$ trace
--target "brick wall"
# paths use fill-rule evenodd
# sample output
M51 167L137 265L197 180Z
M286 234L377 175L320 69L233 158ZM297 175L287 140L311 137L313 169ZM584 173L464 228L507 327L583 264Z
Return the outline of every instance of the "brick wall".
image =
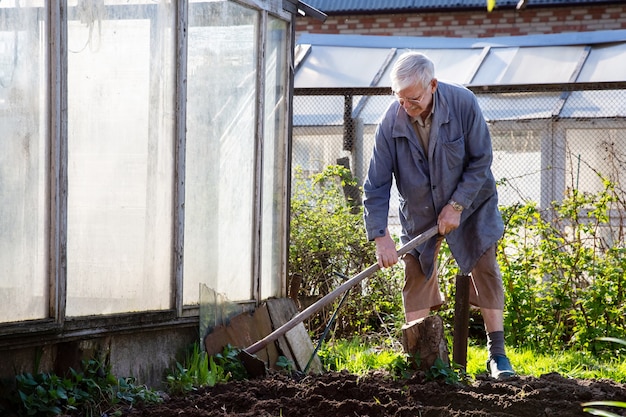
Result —
M590 6L534 9L530 8L518 11L514 10L474 11L435 13L393 14L329 16L324 23L311 18L299 17L296 22L296 36L301 33L352 34L395 36L481 37L510 36L536 34L626 29L626 5L611 5L609 6Z

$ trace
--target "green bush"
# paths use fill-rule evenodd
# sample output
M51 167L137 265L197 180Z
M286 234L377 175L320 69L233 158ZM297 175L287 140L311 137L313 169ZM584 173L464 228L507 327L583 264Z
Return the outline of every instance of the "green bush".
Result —
M604 181L605 189L595 195L570 189L564 199L540 210L534 203L520 204L501 208L506 229L498 247L498 260L501 268L505 290L505 322L507 345L524 346L543 351L574 349L601 354L615 354L624 351L624 347L609 347L596 341L598 337L623 337L626 324L626 258L623 191L608 181ZM331 291L347 279L374 263L374 245L366 240L361 207L345 197L343 187L356 185L347 169L332 165L320 174L305 178L301 171L296 172L292 200L290 247L290 280L299 275L302 281L298 291L300 300L318 299ZM401 296L403 273L401 265L377 272L353 289L342 308L334 327L335 337L348 339L355 335L391 340L399 340L399 330L404 320ZM458 268L444 241L439 258L439 281L448 302L440 312L448 329L453 327L455 280ZM309 320L308 326L314 336L320 335L336 303ZM471 323L477 335L483 332L480 316L472 312Z
M626 249L618 230L612 229L609 214L611 208L618 213L617 196L610 183L606 183L606 190L594 195L571 190L563 201L541 212L534 204L503 208L506 225L506 232L500 244L499 256L506 292L505 326L511 343L519 345L528 344L539 350L568 349L579 349L598 353L607 350L606 346L598 343L597 337L620 337L624 335L626 306Z
M327 294L350 278L376 262L374 244L367 241L363 220L362 208L344 195L344 187L355 187L356 182L346 168L339 166L329 166L321 173L306 178L300 169L295 170L292 194L289 263L291 286L295 276L302 277L298 290L298 298L304 302L313 302ZM396 322L403 319L401 295L397 289L402 283L402 277L394 270L385 270L376 273L352 289L335 321L334 331L338 337L394 332ZM319 336L337 305L338 301L309 320L307 324L312 333Z

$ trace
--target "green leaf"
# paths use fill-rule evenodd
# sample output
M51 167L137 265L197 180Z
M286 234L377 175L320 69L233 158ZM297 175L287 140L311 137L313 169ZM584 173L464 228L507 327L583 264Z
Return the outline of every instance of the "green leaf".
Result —
M600 410L592 408L583 408L583 411L588 413L594 415L605 417L620 417L620 415L603 410Z
M626 408L626 402L618 401L594 401L590 402L586 402L581 405L585 407L590 406L609 406L613 407Z
M621 339L612 337L598 337L600 338L596 338L596 340L603 341L613 342L618 343L624 345L626 345L626 340Z

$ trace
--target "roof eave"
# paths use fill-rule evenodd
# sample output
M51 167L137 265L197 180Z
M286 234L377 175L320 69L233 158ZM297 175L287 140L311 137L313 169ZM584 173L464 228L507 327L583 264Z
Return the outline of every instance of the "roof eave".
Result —
M367 10L355 8L336 11L321 11L328 16L365 15L386 15L416 13L430 13L453 12L466 12L487 11L486 6L476 7L469 6L451 7L441 6L443 7L425 7L389 8L371 9ZM520 5L521 1L516 4L496 6L493 11L500 11L526 9L569 8L576 6L604 6L616 4L621 4L624 0L607 0L602 2L598 2L581 4L577 3L563 4L536 4L532 0L528 0L525 4Z

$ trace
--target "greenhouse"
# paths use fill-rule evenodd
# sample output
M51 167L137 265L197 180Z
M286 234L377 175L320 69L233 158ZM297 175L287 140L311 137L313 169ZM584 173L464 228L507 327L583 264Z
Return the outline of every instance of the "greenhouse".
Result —
M208 0L155 1L149 0L7 0L0 2L0 160L0 357L0 375L75 367L94 354L105 355L118 375L132 375L145 382L158 384L180 348L198 340L200 287L223 300L237 301L239 310L252 309L260 300L283 293L286 263L287 157L292 82L293 18L309 9L300 1Z

